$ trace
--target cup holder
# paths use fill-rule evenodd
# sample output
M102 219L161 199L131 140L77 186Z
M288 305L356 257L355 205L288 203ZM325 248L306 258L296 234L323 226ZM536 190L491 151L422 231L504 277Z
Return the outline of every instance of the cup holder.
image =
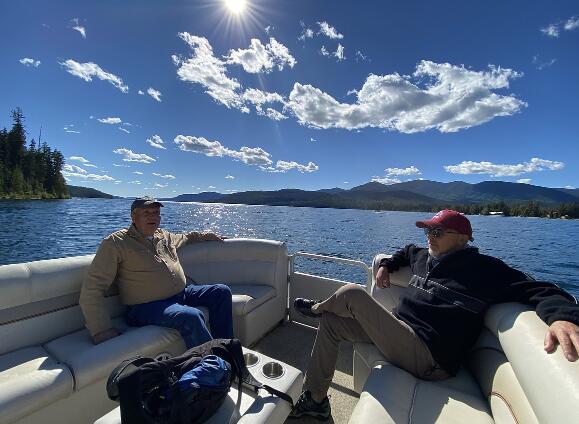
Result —
M268 362L264 364L262 368L262 372L264 376L270 379L275 379L279 378L285 373L285 369L284 368L280 363L276 362Z
M259 357L256 354L249 352L243 354L244 361L246 366L249 367L256 365L259 361Z

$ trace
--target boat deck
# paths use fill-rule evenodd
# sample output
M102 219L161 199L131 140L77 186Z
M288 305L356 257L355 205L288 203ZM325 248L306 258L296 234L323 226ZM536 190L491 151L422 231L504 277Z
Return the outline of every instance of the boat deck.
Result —
M305 372L316 334L315 328L293 322L284 322L284 324L277 327L251 348L256 351L277 359ZM341 343L336 369L329 393L332 410L332 418L327 422L339 424L346 424L358 399L358 395L353 389L352 366L352 343ZM302 419L286 419L287 424L310 423L319 423L320 421L309 418Z

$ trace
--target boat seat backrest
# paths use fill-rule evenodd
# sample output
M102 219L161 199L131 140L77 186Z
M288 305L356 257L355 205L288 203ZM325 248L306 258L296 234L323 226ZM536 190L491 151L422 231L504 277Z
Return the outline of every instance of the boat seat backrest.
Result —
M12 351L24 347L42 344L54 338L84 328L84 319L78 304L80 288L94 255L81 256L39 261L21 264L7 265L0 267L0 290L3 294L0 299L0 354ZM114 298L107 298L107 304L113 316L120 314L118 301Z

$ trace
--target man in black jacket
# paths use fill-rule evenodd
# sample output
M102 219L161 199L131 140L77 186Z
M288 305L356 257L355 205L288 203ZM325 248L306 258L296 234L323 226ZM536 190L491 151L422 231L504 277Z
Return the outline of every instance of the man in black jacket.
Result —
M304 391L289 417L312 416L319 419L327 419L330 415L330 406L326 395L334 372L339 342L344 341L373 343L390 362L423 379L436 380L447 378L456 373L463 358L475 342L482 328L485 312L491 304L515 301L534 306L539 317L549 325L544 346L547 352L553 351L559 342L568 361L577 361L579 350L579 307L573 297L552 283L536 281L498 259L480 254L476 248L467 246L473 240L470 222L464 215L452 210L442 210L429 220L415 222L416 226L424 229L428 239L428 249L408 245L390 258L380 261L375 283L381 290L390 286L389 274L404 266L409 266L413 275L407 289L394 310L390 312L372 298L361 286L355 284L345 285L324 301L297 298L293 305L303 315L321 318L304 384Z

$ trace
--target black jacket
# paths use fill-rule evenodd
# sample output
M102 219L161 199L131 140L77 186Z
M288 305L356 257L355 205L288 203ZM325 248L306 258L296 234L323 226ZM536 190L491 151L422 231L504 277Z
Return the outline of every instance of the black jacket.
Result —
M429 260L428 249L408 245L388 259L383 259L380 264L392 272L403 266L409 265L413 275L408 288L393 313L400 319L409 324L429 347L435 359L445 370L454 373L458 370L461 361L477 339L482 327L485 313L488 307L493 304L514 301L534 306L539 317L549 325L556 320L570 321L579 325L579 307L573 297L552 283L533 280L522 272L510 267L499 259L478 253L478 249L471 247L444 256L438 264L432 267Z

